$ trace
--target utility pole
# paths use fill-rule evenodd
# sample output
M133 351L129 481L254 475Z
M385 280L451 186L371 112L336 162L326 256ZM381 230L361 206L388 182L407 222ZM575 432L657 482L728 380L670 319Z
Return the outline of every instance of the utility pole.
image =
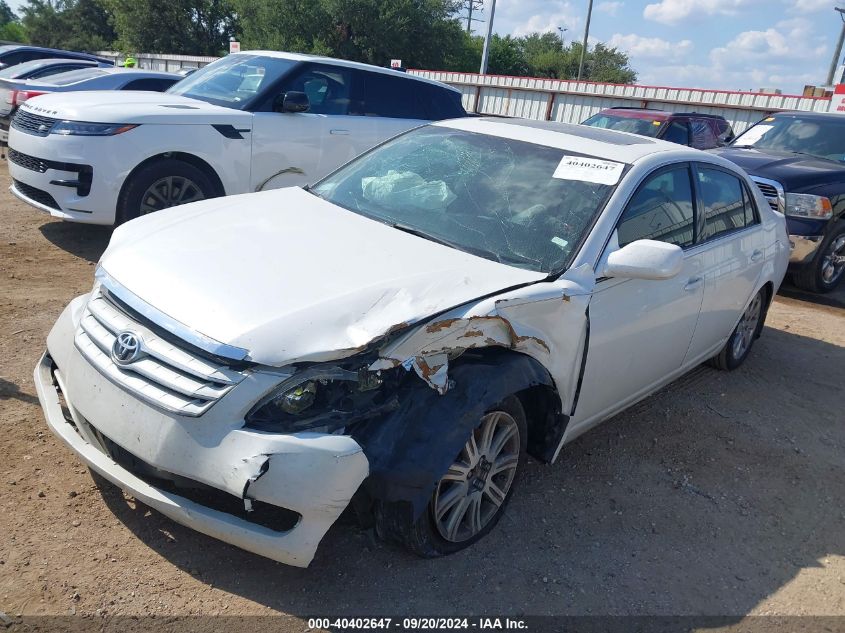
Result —
M484 75L487 71L489 55L489 49L491 41L494 16L495 10L496 0L491 0L490 10L487 25L487 31L484 43L480 70L480 74Z
M833 82L835 73L838 65L842 50L843 45L843 41L845 41L845 9L841 8L835 8L834 10L838 12L843 22L838 41L830 66L825 85L831 85Z
M483 7L483 0L464 0L461 4L461 9L467 9L467 21L466 32L471 34L472 30L472 21L478 22L483 21L477 18L473 18L473 14L475 10L481 11Z
M588 0L588 9L584 34L577 78L580 82L583 73L583 69L585 58L588 42L588 38L593 4L593 0Z

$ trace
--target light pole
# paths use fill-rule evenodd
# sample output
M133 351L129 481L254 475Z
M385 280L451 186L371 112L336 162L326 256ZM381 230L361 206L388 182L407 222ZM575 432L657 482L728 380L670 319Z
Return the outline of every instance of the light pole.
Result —
M487 33L484 41L481 64L480 71L482 75L486 74L487 70L489 55L489 50L492 34L492 30L495 10L496 0L491 0L490 10L487 25Z
M558 30L560 34L561 46L562 49L565 49L565 43L564 36L565 32L569 29L562 27L557 27L557 31Z
M593 0L589 0L588 9L583 40L577 79L580 81L582 76L585 57L588 41L589 30L592 10Z
M830 66L825 85L831 85L833 82L835 72L840 58L843 45L843 41L845 41L845 9L839 8L834 8L839 14L843 22L838 41Z

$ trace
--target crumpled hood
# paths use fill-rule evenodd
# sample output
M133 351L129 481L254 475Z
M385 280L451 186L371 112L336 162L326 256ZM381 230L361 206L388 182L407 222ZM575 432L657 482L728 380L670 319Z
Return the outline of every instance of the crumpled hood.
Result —
M841 180L845 175L845 164L808 155L791 152L764 149L729 147L710 150L711 152L735 163L751 175L778 181L791 191L796 191L818 185Z
M251 128L252 117L250 113L211 104L203 101L166 93L135 91L81 91L77 92L60 92L38 96L20 105L22 109L39 115L68 120L91 122L141 124L149 123L168 124L209 124L213 123L247 125Z
M300 360L319 361L347 357L388 332L454 306L509 287L543 279L545 275L490 261L405 233L336 206L297 187L204 201L163 211L132 221L117 229L100 263L107 273L135 295L168 316L217 341L248 350L250 359L261 364L281 365Z

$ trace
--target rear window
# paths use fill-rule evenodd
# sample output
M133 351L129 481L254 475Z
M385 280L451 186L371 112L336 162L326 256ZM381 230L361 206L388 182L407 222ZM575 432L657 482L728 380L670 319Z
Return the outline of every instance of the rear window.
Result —
M101 76L108 74L108 71L98 68L86 68L66 72L50 76L46 83L59 86L64 86Z
M636 118L607 113L600 113L589 118L582 123L584 125L654 137L656 137L661 128L663 121L657 118Z

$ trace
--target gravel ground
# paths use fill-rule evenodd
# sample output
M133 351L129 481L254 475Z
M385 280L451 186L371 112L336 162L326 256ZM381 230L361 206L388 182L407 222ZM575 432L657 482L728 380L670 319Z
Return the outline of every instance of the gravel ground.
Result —
M845 366L845 290L818 299L788 287L774 301L765 331L744 367L730 374L702 367L567 446L556 466L529 463L505 518L487 538L465 552L440 560L422 560L377 540L347 519L332 527L309 570L286 567L205 537L152 512L108 484L98 489L87 470L46 430L30 376L50 327L68 300L90 289L94 264L107 243L110 230L56 222L13 198L7 191L8 173L0 169L0 609L7 615L79 614L106 619L118 615L289 614L284 630L303 630L307 615L376 614L707 615L845 615L845 420L842 377Z

